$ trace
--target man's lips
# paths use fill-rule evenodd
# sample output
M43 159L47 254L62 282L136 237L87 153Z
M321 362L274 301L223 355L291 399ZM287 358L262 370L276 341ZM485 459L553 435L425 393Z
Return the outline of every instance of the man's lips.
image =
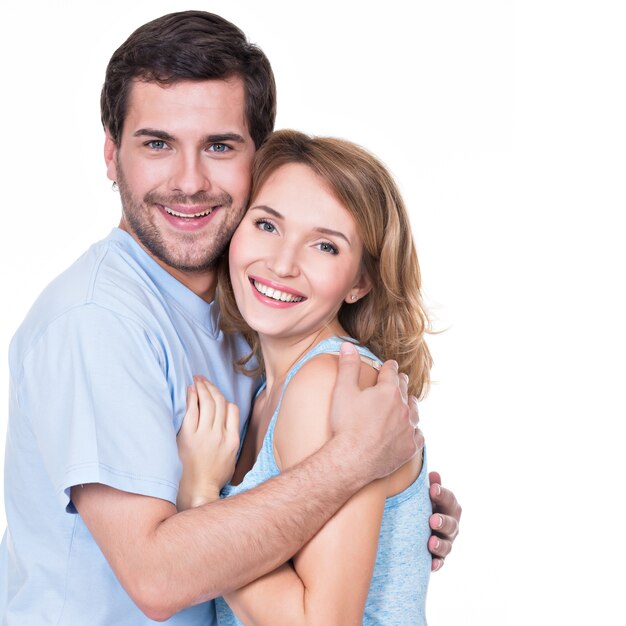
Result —
M186 219L195 219L205 217L211 214L219 205L214 206L198 205L194 206L186 205L168 205L158 204L159 207L171 216Z
M191 205L153 203L153 206L158 209L163 218L170 226L179 231L192 232L202 231L208 224L214 220L217 214L218 216L223 205L218 204L214 205L199 204Z

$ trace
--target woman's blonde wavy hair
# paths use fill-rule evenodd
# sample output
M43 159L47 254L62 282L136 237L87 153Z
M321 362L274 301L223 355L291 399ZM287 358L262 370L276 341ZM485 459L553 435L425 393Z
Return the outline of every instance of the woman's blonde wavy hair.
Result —
M430 329L430 323L422 302L420 269L405 206L394 180L384 166L371 154L357 145L335 138L311 137L291 129L274 132L256 153L252 173L251 201L255 197L270 175L284 165L298 163L310 167L327 185L329 189L354 219L363 242L363 266L372 282L372 291L355 303L343 303L338 314L341 325L355 339L368 347L383 360L396 359L400 370L409 376L409 392L419 398L427 394L432 358L423 337ZM237 308L230 281L226 254L220 264L217 297L221 311L220 326L225 333L241 332L252 347L252 353L235 364L238 370L254 375L263 371L262 355L256 333L246 325ZM254 355L259 366L252 369L247 366Z

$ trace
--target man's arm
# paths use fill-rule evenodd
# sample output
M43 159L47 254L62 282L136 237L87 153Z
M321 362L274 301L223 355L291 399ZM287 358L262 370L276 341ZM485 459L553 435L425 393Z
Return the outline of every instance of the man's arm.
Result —
M458 535L459 525L462 509L453 493L449 490L441 486L441 478L438 472L429 472L430 486L430 495L433 508L433 513L429 521L433 534L429 540L428 547L433 557L432 564L432 571L437 571L443 567L445 557L449 554L452 548L452 544Z
M131 494L98 484L72 488L72 500L121 583L142 611L152 619L163 620L185 607L207 600L242 586L279 566L305 544L349 498L365 485L388 474L409 459L423 444L421 433L412 427L409 418L418 419L407 405L406 378L398 375L396 363L388 362L382 369L376 386L361 391L358 386L360 360L355 349L348 344L341 358L337 386L342 392L334 394L332 413L333 437L318 452L288 471L247 493L177 514L174 505L163 500Z

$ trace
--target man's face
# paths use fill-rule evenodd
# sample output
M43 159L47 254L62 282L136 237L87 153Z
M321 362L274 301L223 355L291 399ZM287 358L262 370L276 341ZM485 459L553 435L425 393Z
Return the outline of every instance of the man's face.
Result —
M123 215L120 227L128 231L161 264L184 273L196 273L210 270L230 239L245 210L250 184L250 170L255 148L247 126L243 83L238 77L229 80L183 81L164 87L154 83L135 82L130 90L127 112L119 145L115 146L108 133L105 143L105 157L108 177L117 182L121 194Z

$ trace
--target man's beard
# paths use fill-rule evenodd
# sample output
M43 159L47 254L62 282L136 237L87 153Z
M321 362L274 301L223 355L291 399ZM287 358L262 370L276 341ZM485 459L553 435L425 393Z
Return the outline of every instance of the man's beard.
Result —
M234 231L238 225L239 219L234 223L224 220L209 242L203 245L196 233L179 232L175 242L169 245L155 223L149 208L157 204L164 206L179 205L191 205L220 206L220 211L233 211L233 198L225 192L216 196L203 192L199 192L190 196L180 193L165 197L155 192L149 192L144 196L143 203L137 203L129 189L118 160L117 167L117 183L121 198L124 217L132 232L147 251L168 266L186 272L201 272L214 269L219 259L228 245ZM244 214L241 208L239 217ZM155 207L154 211L160 210Z

